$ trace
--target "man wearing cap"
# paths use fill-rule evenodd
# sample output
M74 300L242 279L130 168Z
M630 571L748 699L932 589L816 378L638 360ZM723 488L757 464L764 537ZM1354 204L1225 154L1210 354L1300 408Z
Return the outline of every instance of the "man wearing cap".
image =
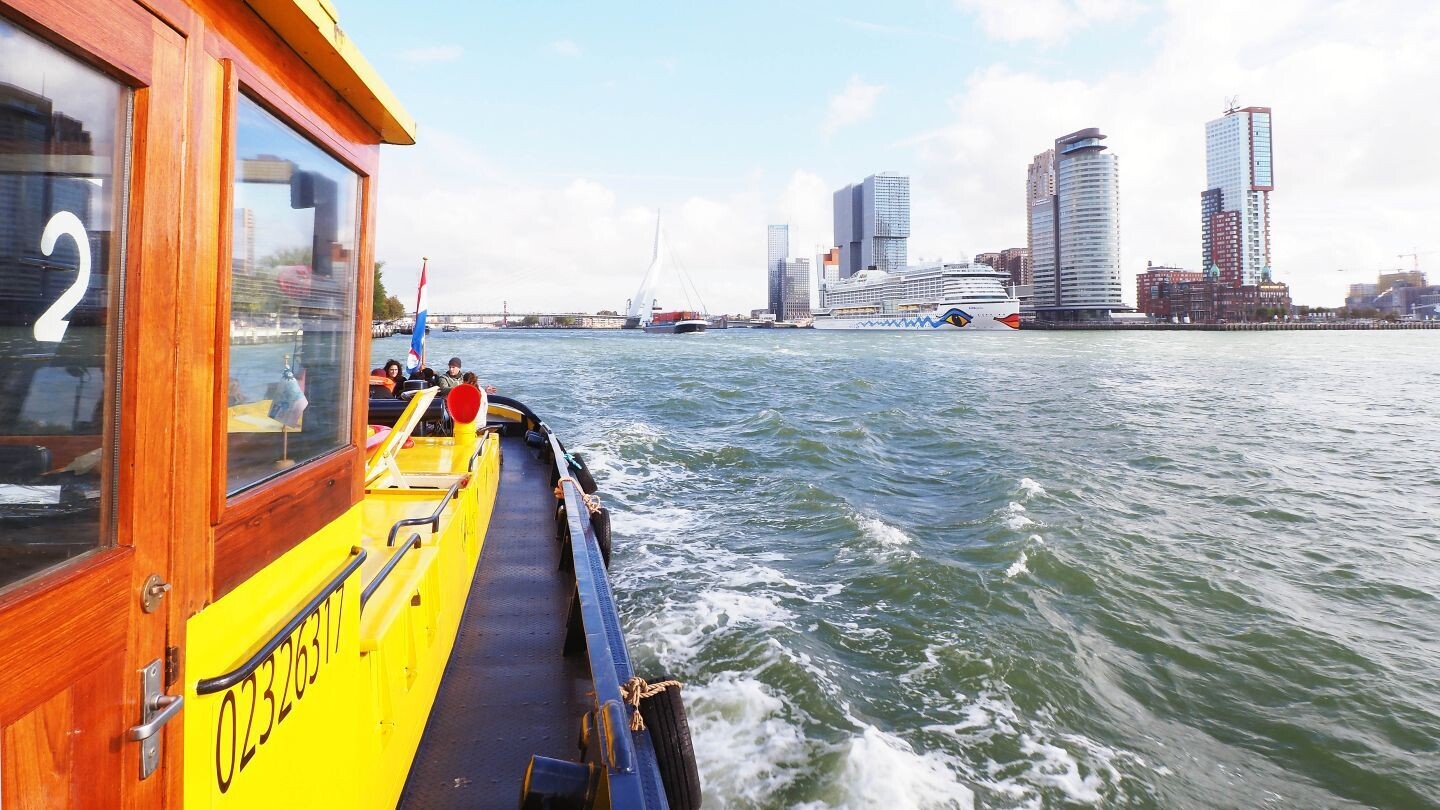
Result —
M447 372L437 377L437 387L443 392L447 391L461 382L462 374L462 362L460 357L453 357L449 360Z

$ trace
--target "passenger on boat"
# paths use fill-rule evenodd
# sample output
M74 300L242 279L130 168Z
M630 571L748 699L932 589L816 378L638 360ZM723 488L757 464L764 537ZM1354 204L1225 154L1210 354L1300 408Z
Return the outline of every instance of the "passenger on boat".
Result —
M389 386L392 391L398 392L405 378L402 365L398 360L390 359L384 364L383 376L389 380Z
M438 376L436 383L442 392L446 392L461 382L461 375L462 361L458 356L450 358L446 374Z
M398 362L392 359L388 361L384 367L372 370L369 382L371 398L399 397L404 377Z

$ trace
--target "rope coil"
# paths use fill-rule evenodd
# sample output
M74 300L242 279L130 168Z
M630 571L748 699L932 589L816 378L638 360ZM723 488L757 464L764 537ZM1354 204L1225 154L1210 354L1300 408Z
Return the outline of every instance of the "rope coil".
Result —
M568 482L574 484L581 489L581 497L591 515L599 512L602 508L600 499L598 494L585 494L580 484L572 477L567 476L560 479L552 492L558 501L564 499L563 483Z
M566 476L558 479L553 491L555 498L563 501L564 495L563 485L567 482L574 484L578 487L579 483L573 477Z
M631 719L630 728L632 732L645 731L645 723L639 710L641 701L664 692L670 685L683 689L683 684L676 680L667 680L654 684L650 684L642 678L635 676L621 686L620 690L623 702L630 705L634 708Z

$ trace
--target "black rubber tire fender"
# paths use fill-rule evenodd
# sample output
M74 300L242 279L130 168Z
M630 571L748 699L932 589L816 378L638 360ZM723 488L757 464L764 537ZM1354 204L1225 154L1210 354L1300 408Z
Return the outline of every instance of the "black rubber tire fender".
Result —
M579 453L569 453L570 461L569 465L574 477L579 483L586 494L594 494L598 488L597 484L585 461Z
M610 567L612 545L611 540L611 520L608 508L602 507L598 512L591 513L590 518L593 531L606 569Z
M671 685L662 692L640 702L640 710L655 751L670 810L694 810L702 805L701 787L687 719L679 686ZM667 675L653 680L656 684L670 679Z

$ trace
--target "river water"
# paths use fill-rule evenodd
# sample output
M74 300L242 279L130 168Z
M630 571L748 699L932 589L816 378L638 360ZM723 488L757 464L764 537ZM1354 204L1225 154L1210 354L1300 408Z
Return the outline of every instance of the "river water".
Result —
M943 336L731 329L694 336L515 330L431 334L428 355L437 366L454 353L503 393L526 402L587 457L614 517L614 581L638 673L682 679L708 807L1360 807L1430 807L1440 801L1440 341L1437 332L1211 333L1037 333ZM404 356L405 337L375 341L375 360Z

